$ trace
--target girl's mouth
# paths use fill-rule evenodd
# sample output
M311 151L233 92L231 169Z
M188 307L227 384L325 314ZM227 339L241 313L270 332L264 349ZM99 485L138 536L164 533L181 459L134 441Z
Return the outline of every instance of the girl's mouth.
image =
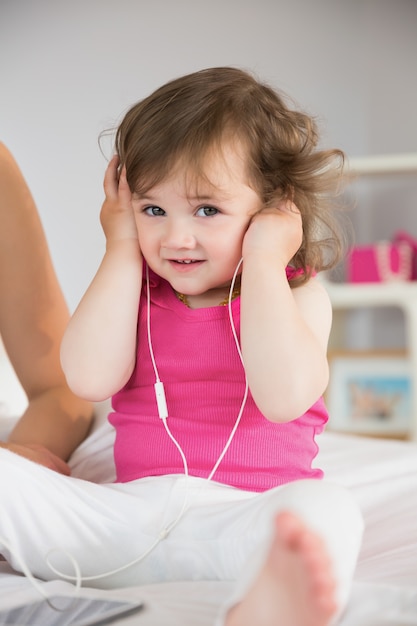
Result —
M193 269L197 266L203 263L203 260L195 259L171 259L170 262L171 266L175 267L177 270L184 271Z

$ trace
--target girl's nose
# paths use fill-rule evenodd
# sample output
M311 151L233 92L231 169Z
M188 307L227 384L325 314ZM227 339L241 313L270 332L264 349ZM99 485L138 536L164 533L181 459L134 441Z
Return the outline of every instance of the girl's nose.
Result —
M179 249L183 248L188 249L193 249L196 245L196 239L194 234L187 224L181 221L182 222L167 224L166 229L161 241L161 246L170 249Z

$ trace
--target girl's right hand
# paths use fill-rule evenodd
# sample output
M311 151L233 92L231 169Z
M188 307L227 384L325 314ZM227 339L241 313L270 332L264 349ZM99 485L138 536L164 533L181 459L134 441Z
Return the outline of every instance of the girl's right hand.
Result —
M119 177L118 172L119 158L116 154L110 161L105 173L103 186L105 194L105 199L103 203L100 215L101 224L106 237L107 242L121 240L138 238L136 225L132 203L132 194L127 181L125 168L123 167Z
M142 285L143 265L132 201L132 195L123 168L119 180L117 170L119 163L118 157L114 157L108 165L104 179L105 200L102 207L100 218L106 238L106 250L97 272L75 311L66 329L61 345L61 363L69 386L76 396L98 402L111 397L125 385L133 370L136 358L138 308Z

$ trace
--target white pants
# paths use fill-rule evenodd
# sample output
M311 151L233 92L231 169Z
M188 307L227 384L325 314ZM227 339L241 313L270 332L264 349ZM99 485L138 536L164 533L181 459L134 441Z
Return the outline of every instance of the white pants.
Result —
M0 450L0 551L16 570L21 570L18 554L34 575L47 580L58 578L48 564L48 560L55 569L70 576L75 572L67 554L77 561L85 586L110 588L179 580L238 580L232 602L237 601L251 582L262 563L269 542L274 514L282 509L296 512L309 526L323 536L332 559L341 606L346 603L362 536L362 519L358 507L345 489L324 481L312 480L299 481L259 494L255 494L198 478L179 476L152 477L123 484L100 485L58 474L4 449ZM165 537L166 531L181 512L187 493L190 505L175 527ZM137 563L108 576L102 574L121 568L147 552L156 543L154 549ZM1 545L3 539L12 547L12 552Z

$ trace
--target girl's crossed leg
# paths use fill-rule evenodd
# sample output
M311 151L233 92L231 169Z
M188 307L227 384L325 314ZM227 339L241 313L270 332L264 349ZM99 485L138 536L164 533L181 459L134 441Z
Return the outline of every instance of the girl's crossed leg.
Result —
M327 625L335 601L340 612L346 602L361 540L362 520L356 505L345 490L322 481L298 481L262 494L254 494L198 479L173 476L151 478L120 485L99 485L62 476L2 449L0 456L1 465L0 492L2 511L0 518L0 535L22 556L34 575L47 579L59 577L49 567L46 556L52 549L51 562L60 571L73 573L66 551L78 561L86 586L110 588L173 580L234 580L243 571L220 622L228 626L246 626L248 617L256 612L256 623L262 626L279 623L284 626ZM162 541L158 540L159 534L175 520L182 507L188 486L191 505L176 527ZM146 552L156 542L157 546L150 554L131 567L122 567ZM18 560L5 549L0 549L15 568L20 569ZM317 619L309 622L298 610L305 602L309 619L316 611ZM99 577L105 572L123 568L111 576Z

